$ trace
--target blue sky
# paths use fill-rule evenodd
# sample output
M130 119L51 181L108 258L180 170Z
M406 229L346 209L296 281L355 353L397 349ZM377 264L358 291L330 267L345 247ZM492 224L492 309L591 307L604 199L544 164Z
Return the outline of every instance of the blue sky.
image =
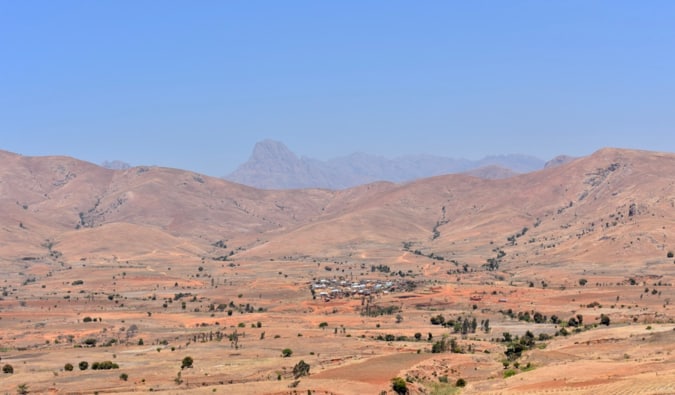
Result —
M606 146L675 152L675 1L442 1L416 2L390 1L31 1L0 0L0 149L28 155L67 155L97 163L112 159L188 169L215 176L226 175L247 159L256 141L268 138L282 141L299 155L326 159L361 151L388 157L421 153L474 159L493 154L524 153L547 159L559 154L586 155Z

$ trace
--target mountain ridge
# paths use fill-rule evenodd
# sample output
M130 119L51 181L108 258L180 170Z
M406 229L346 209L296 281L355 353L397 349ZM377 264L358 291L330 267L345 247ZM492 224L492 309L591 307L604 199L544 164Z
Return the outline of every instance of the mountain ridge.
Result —
M421 251L464 260L477 267L492 254L493 242L522 256L540 260L615 259L622 261L667 248L667 242L655 242L671 232L667 224L675 222L672 211L675 193L675 154L604 148L591 155L545 169L501 179L485 179L463 174L442 175L404 183L378 182L341 190L312 189L290 190L263 190L179 169L140 166L122 170L112 170L68 157L28 157L2 154L0 175L0 212L6 241L0 248L0 255L4 261L15 261L25 254L45 254L44 245L48 239L69 259L97 256L117 256L129 259L148 259L153 250L176 256L208 256L217 240L229 240L242 249L235 253L241 259L274 259L281 255L342 255L352 250L385 261L400 253L401 243L408 242ZM509 245L502 241L528 227L528 235L537 246ZM138 242L147 236L147 249ZM126 245L133 245L133 252L125 252ZM620 247L630 242L632 249Z
M444 174L469 172L478 177L484 176L491 178L507 177L520 173L525 173L543 168L545 164L543 160L529 156L516 154L488 156L479 160L456 159L430 155L407 155L391 159L359 152L345 156L323 161L307 157L298 157L281 142L267 139L256 143L249 159L233 172L223 178L236 182L262 189L288 189L311 188L342 189L378 181L387 181L399 183ZM490 166L497 166L511 171L493 171L488 173L475 170Z

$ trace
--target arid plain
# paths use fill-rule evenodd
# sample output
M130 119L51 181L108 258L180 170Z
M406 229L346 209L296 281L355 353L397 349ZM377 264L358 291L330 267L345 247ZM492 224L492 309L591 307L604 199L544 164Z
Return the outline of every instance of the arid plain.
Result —
M15 393L22 387L33 393L88 394L151 392L165 393L292 394L393 394L392 378L399 377L410 394L675 394L675 287L675 154L605 148L589 156L531 173L491 181L467 175L438 176L405 184L377 183L344 190L260 190L181 170L153 167L111 170L67 157L26 157L0 151L0 282L0 366L10 366L13 373L0 373L1 393Z

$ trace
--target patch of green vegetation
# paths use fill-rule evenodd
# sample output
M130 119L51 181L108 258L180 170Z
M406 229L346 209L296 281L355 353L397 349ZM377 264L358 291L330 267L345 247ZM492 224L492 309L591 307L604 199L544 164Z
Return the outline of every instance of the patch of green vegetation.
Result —
M461 389L457 387L452 384L445 382L425 382L424 384L427 389L430 395L454 395L459 393Z
M503 376L505 379L513 376L517 374L517 371L513 369L509 369L504 371Z

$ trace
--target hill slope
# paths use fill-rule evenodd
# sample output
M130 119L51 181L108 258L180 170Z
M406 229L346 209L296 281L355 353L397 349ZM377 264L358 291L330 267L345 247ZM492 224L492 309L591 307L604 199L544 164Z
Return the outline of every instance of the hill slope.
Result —
M218 388L229 393L282 394L292 385L303 392L352 394L379 393L391 387L391 376L410 377L410 393L428 393L438 385L454 391L452 382L463 377L470 393L541 393L549 390L570 393L672 393L675 370L672 305L675 266L672 255L675 220L675 154L607 149L529 174L491 181L464 174L439 176L403 184L380 182L343 190L260 190L181 170L153 167L111 170L66 157L29 158L0 151L0 259L3 362L17 369L2 379L8 389L30 381L32 393L67 392L131 393L140 390L162 393L212 393ZM68 363L111 360L111 355L121 371L68 370ZM526 340L530 331L537 344L503 364L514 344L505 339L513 335ZM311 365L311 377L297 377L292 373L300 359ZM457 349L433 353L449 336ZM195 369L182 368L181 357L195 356ZM469 333L469 327L479 323L485 329ZM455 324L439 326L439 315ZM286 347L294 353L286 359L280 355Z
M601 261L619 262L663 256L670 245L675 217L675 154L605 149L590 156L535 172L504 179L488 180L462 175L438 176L401 185L378 183L340 191L316 190L260 190L181 170L153 167L111 170L65 157L29 158L2 152L0 180L1 215L5 241L0 251L5 260L33 254L44 254L48 239L71 259L96 253L125 256L144 256L137 246L132 253L125 253L130 238L137 240L147 237L147 251L175 250L178 244L195 256L207 254L217 240L235 240L240 258L272 258L285 255L339 256L355 252L379 259L390 259L400 254L404 241L410 250L466 262L477 268L494 255L496 247L510 253L501 262Z

